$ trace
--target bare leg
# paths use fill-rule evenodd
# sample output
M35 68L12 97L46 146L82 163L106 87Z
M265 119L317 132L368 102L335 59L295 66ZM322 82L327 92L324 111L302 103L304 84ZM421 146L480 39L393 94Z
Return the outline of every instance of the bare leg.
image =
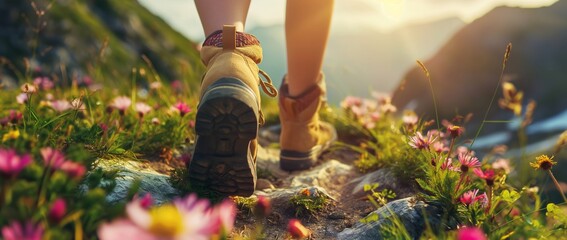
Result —
M286 33L287 55L288 68L287 79L289 86L289 94L292 96L297 96L315 84L320 73L330 28L331 17L333 10L334 0L288 0L286 8L286 18L285 27Z
M247 15L250 4L250 0L195 0L196 7L198 11L204 31L206 37L215 31L222 29L223 25L232 25L236 26L236 31L244 32L244 29Z

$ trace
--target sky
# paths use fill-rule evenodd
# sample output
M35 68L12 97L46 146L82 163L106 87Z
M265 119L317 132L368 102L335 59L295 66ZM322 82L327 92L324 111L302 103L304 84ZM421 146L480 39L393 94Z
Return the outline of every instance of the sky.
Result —
M354 26L369 28L379 31L389 31L408 24L425 23L451 17L457 17L466 22L470 22L486 13L495 7L503 5L519 7L540 7L552 4L558 0L336 0L332 26L332 33L342 33L347 32ZM138 0L156 14L160 16L177 30L192 40L201 41L205 38L193 0ZM250 29L256 27L283 24L285 13L285 0L253 0L250 7L246 28Z

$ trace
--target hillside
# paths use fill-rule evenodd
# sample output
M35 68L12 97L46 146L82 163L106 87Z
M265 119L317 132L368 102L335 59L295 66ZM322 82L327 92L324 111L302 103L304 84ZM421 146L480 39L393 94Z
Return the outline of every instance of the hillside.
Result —
M0 56L15 65L15 69L4 63L0 74L13 77L26 71L25 59L33 59L30 66L34 69L41 69L41 74L55 74L60 75L63 70L67 76L95 75L113 81L129 81L132 67L148 66L141 57L146 55L164 81L179 79L187 80L196 87L203 68L200 63L195 45L173 29L134 0L74 0L36 1L32 6L32 1L6 0L0 2ZM45 10L45 15L37 14L33 6L38 10Z
M437 96L442 117L450 118L457 112L464 114L471 112L475 114L475 120L477 124L484 114L497 84L502 64L503 55L507 44L511 42L513 46L505 77L526 93L524 99L534 99L539 103L535 115L536 121L548 118L567 109L567 101L564 97L564 91L567 87L565 62L567 62L567 15L563 14L567 11L567 1L563 0L548 7L529 9L506 7L499 7L468 25L454 35L450 41L441 48L436 55L423 63L429 68ZM421 70L414 66L404 77L402 83L392 100L399 107L414 106L418 114L433 117L434 110L428 84ZM495 105L488 119L493 120L502 120L510 118L512 114L501 110ZM501 125L489 125L494 129L501 128Z

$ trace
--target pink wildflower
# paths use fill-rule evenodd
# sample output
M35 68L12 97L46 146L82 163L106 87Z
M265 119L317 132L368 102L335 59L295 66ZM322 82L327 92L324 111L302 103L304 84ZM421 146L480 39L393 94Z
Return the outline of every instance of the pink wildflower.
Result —
M171 85L172 89L176 91L177 92L181 92L183 88L183 83L179 80L175 80L171 82Z
M485 180L488 186L492 186L494 184L494 180L495 176L494 170L490 169L487 170L483 172L480 168L476 168L472 170L478 177Z
M15 124L16 124L23 118L23 114L21 112L14 110L10 110L9 113L8 118L10 123Z
M257 200L254 210L255 215L258 217L263 218L267 217L271 212L271 204L270 199L264 196L260 195Z
M20 156L12 149L0 149L0 174L4 176L13 177L20 173L26 166L30 164L32 160L30 155L24 155Z
M352 96L347 96L340 104L341 107L345 109L349 109L353 106L359 106L362 104L362 100L360 98Z
M57 169L59 169L64 162L65 162L65 158L64 154L57 150L50 147L48 147L40 149L40 152L46 166L50 166L52 170Z
M16 99L17 103L22 104L26 104L29 99L29 95L26 93L20 93L20 94L16 96Z
M427 134L429 135L426 137L425 137L420 133L422 132L417 132L415 136L410 137L410 140L409 145L414 148L417 149L423 150L424 149L428 150L431 144L437 140L437 137L432 135Z
M182 117L191 111L191 108L186 104L182 102L178 102L172 107L177 111L178 111L181 116Z
M21 239L30 240L41 240L43 237L44 229L42 225L38 224L37 225L30 222L25 223L12 222L11 224L2 228L2 235L5 240L23 240Z
M459 126L453 125L447 128L447 129L452 138L456 138L462 135L463 132L463 128Z
M457 171L456 172L460 171L459 169L454 166L453 166L452 162L453 162L452 158L448 158L442 163L443 164L439 167L443 170Z
M471 156L473 155L463 153L459 153L458 158L461 165L460 170L461 168L461 172L466 173L471 168L475 168L480 167L480 163L478 160L478 158Z
M36 92L37 90L35 86L31 84L26 83L22 85L21 88L20 88L23 93L31 94Z
M474 203L477 199L478 189L474 189L466 192L460 197L460 202L468 206Z
M432 146L433 150L438 153L448 152L449 150L449 149L444 143L440 141L437 141L432 144Z
M457 240L487 240L486 236L482 230L476 227L466 227L459 229L457 236Z
M54 83L47 77L36 77L33 82L35 83L33 84L43 90L49 90L53 88L54 87Z
M505 173L510 173L511 171L510 160L508 159L500 158L493 162L492 164L492 168L495 169L500 169L504 170Z
M208 200L200 200L194 195L190 195L183 199L174 200L172 203L154 207L148 209L143 206L141 199L136 198L126 205L126 218L117 219L112 222L102 224L98 230L98 235L101 240L114 239L210 239L212 236L229 233L232 229L236 209L233 203L226 201L215 207L211 208Z
M139 102L135 104L135 109L140 117L141 118L153 109L148 105L145 103Z
M417 115L413 114L405 114L402 118L402 120L405 125L412 126L416 125L419 119L418 119Z
M44 161L44 164L51 167L52 171L56 170L60 170L66 173L69 177L77 179L82 177L86 172L86 168L81 164L74 162L70 160L66 160L64 155L61 151L54 149L50 147L46 147L39 150Z
M121 115L124 115L125 111L131 106L131 99L125 96L121 96L114 98L113 102L109 105L113 108L117 109Z
M66 173L69 177L76 179L80 179L86 172L86 167L79 163L68 160L64 162L63 162L60 167L59 169Z
M291 219L288 223L287 232L295 239L303 239L309 237L311 234L310 230L303 226L299 220L295 219Z
M70 102L66 100L57 100L51 102L51 106L55 111L59 112L63 112L68 110L72 108L72 106Z
M60 222L66 214L67 208L66 202L61 198L57 198L52 204L49 210L48 215L49 219L54 222Z
M488 198L486 193L484 193L480 195L478 195L478 189L474 189L464 193L460 198L460 202L467 206L469 206L477 202L480 202L481 206L486 207L488 204Z
M86 108L83 102L80 98L76 98L71 101L71 105L73 109L78 111L82 111L86 110Z

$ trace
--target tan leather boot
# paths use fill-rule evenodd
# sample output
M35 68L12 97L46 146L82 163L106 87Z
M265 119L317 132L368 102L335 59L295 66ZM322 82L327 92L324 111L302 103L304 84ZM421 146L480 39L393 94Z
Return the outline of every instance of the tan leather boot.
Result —
M281 130L280 141L281 150L280 155L280 168L288 171L301 170L309 168L315 164L321 153L329 147L331 143L337 139L337 134L335 129L331 124L320 121L318 112L324 104L325 90L324 76L321 74L316 85L306 91L298 96L293 97L289 95L288 86L285 79L280 89L279 105L280 113Z
M189 175L191 186L198 191L214 193L225 196L232 195L249 196L254 192L256 181L256 160L258 127L263 121L260 104L259 84L269 96L276 96L277 92L268 76L256 66L262 60L262 50L256 38L251 35L236 32L234 26L225 26L222 31L217 31L207 38L201 50L201 59L208 69L202 80L200 102L198 107L195 126L197 138L192 160L189 166ZM259 73L265 76L267 82L261 81Z

